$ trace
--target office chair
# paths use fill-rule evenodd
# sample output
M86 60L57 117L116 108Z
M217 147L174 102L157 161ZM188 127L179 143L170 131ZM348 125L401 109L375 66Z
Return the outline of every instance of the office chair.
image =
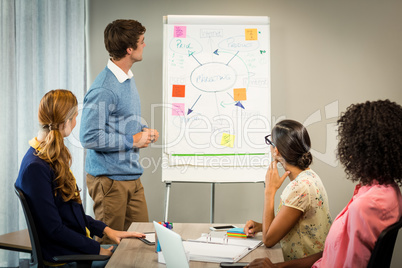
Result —
M394 247L399 230L402 226L402 216L399 221L383 230L379 236L378 240L377 240L371 255L367 268L372 268L379 267L383 268L386 267L390 267L390 265L393 253Z
M34 220L32 215L28 204L24 194L21 190L17 188L15 184L14 185L15 191L21 203L26 220L28 228L31 244L32 250L31 257L31 261L29 265L30 268L41 268L45 266L40 245L40 238L38 235ZM74 255L54 256L53 259L58 262L66 263L75 262L77 263L77 268L91 267L92 261L102 261L106 260L110 258L109 256L99 255L91 255L83 254L81 255Z

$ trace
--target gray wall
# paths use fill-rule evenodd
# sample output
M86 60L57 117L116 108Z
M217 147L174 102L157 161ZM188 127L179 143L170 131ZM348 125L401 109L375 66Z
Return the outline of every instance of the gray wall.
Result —
M231 0L224 1L164 0L141 1L137 0L88 0L89 64L89 84L107 63L108 56L103 45L103 30L108 23L119 18L137 19L147 27L143 61L135 64L132 68L142 101L142 114L148 124L156 128L163 135L161 110L152 110L150 105L162 103L162 16L167 15L251 15L269 16L271 20L271 40L272 118L273 122L285 117L294 119L306 124L312 139L315 159L312 168L320 175L328 192L331 211L333 219L351 198L355 185L346 180L342 167L334 159L335 137L331 136L336 118L330 115L331 111L338 115L353 103L388 98L402 105L402 1L350 0L327 1L301 0L251 0L247 1ZM215 222L243 223L248 219L261 220L263 205L263 184L244 183L240 184L217 184L216 191ZM169 220L173 222L209 222L210 212L210 184L199 184L177 183L172 185ZM163 220L165 187L161 180L161 165L151 164L142 176L149 208L150 220ZM158 163L161 156L160 141L155 146L141 151L141 157ZM393 267L402 266L402 256L394 255ZM395 251L402 251L402 235L400 235ZM318 112L322 119L314 120Z

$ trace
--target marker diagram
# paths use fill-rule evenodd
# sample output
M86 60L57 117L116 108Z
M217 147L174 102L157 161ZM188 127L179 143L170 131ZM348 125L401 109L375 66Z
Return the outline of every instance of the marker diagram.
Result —
M167 31L167 43L165 40L165 72L164 85L166 152L171 155L211 155L260 154L266 152L267 148L264 142L264 137L271 127L270 122L271 114L270 101L270 64L269 25L169 25Z

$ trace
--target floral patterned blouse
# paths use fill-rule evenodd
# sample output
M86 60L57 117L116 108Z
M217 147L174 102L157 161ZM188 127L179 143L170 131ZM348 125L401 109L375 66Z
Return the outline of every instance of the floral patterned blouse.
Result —
M296 224L284 238L280 241L285 261L289 260L301 258L318 252L323 251L326 237L329 231L332 222L329 207L327 195L326 191L318 175L313 170L309 169L303 171L292 181L285 188L281 195L281 200L277 212L284 206L291 207L302 211L303 215Z

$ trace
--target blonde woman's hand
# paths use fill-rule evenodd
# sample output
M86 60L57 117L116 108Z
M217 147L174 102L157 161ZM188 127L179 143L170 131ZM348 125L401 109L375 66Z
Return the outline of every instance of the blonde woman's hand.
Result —
M279 161L275 160L271 162L265 178L266 187L266 191L271 191L276 192L281 186L286 178L290 173L289 171L286 171L283 176L280 176L278 172L277 165L278 162Z
M107 227L104 229L104 233L112 240L116 242L116 244L119 244L123 238L144 238L146 235L142 233L136 232L119 231L109 228L111 227Z
M113 254L112 249L113 251L113 246L110 247L106 249L102 247L100 247L100 251L99 255L103 255L110 256Z

